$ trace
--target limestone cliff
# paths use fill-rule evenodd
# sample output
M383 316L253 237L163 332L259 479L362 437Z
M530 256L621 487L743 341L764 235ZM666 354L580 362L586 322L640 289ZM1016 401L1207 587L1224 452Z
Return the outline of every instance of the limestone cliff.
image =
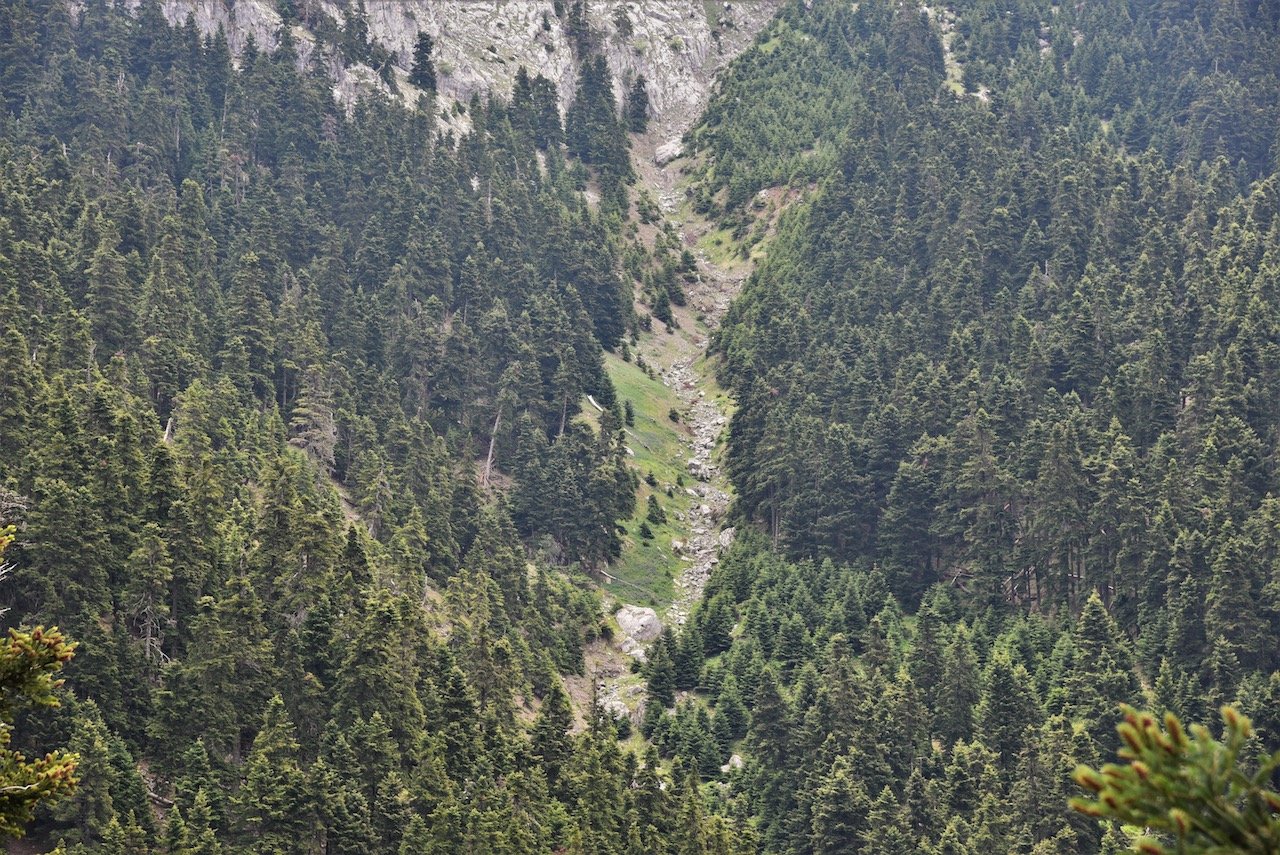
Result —
M370 38L392 53L396 86L408 101L417 97L406 78L417 33L427 30L437 42L435 57L441 96L466 103L474 93L509 92L514 73L521 65L554 81L566 100L572 96L578 68L565 25L551 0L364 0ZM646 78L655 128L651 136L657 141L680 134L704 107L715 72L744 48L772 16L782 0L593 0L587 10L591 31L609 61L618 97L638 74ZM212 33L222 26L234 51L239 51L251 34L258 45L271 49L277 44L282 20L277 10L278 0L162 0L166 16L176 24L192 14L203 33ZM326 18L341 28L354 7L325 0L294 0L295 9L305 5L301 18L313 26L295 25L293 33L301 61L323 63L335 81L335 96L348 103L366 86L386 87L371 68L359 65L346 67L329 52L315 53L315 23Z

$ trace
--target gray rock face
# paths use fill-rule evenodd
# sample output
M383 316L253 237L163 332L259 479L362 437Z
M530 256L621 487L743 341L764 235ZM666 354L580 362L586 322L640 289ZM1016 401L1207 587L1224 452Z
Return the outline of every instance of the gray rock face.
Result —
M232 52L239 55L251 35L259 48L273 50L278 44L278 33L282 20L273 3L262 0L244 0L240 2L225 2L221 0L162 0L162 9L170 24L182 24L190 14L203 35L212 35L221 27L225 33ZM308 48L315 41L308 37Z
M540 73L557 83L565 107L573 95L578 69L563 21L557 18L551 0L365 0L370 37L395 54L397 84L408 103L416 100L416 91L406 81L418 32L430 32L437 44L435 56L440 95L465 103L476 93L509 93L517 68L525 66L531 75ZM589 4L589 25L607 59L619 101L636 76L644 75L656 131L664 140L680 134L699 113L707 100L715 72L746 46L779 8L782 0L756 0L750 3L706 4L701 0L597 0ZM191 13L203 34L224 28L233 51L240 51L251 34L259 47L274 48L281 21L273 0L161 0L168 20L179 24ZM358 73L325 59L335 83L335 96L348 103L365 86L386 89L375 73ZM332 0L314 0L307 13L326 15L341 25L345 18L344 6ZM316 40L304 26L293 28L301 61L311 58Z

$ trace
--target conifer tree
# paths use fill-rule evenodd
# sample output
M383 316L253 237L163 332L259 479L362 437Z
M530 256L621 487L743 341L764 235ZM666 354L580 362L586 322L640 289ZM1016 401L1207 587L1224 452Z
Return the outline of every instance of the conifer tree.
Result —
M980 698L980 682L976 658L968 630L962 624L954 632L944 652L943 667L935 709L935 728L947 743L972 738L974 708Z
M539 761L552 793L561 794L567 792L567 782L563 780L563 774L573 752L573 741L569 731L572 724L572 715L567 695L559 682L553 682L536 717L530 736L530 747L534 757Z
M114 793L119 783L118 771L110 760L110 734L96 705L90 701L84 703L76 718L76 733L68 746L75 757L75 767L80 782L72 798L61 801L54 809L54 817L68 828L66 839L72 842L92 846L103 840L109 826L117 817L115 806ZM69 792L71 787L63 787L63 793Z
M89 309L94 336L105 360L115 353L126 350L135 344L137 335L137 288L130 280L124 259L119 250L120 234L111 221L104 221L100 228L101 238L94 252L87 271Z
M280 697L276 695L268 703L264 711L262 723L244 767L244 783L236 798L249 837L257 850L266 853L300 853L310 851L316 822L306 785L306 776L300 767L295 729Z
M864 835L868 835L868 816L870 809L870 800L855 773L853 756L845 754L838 758L832 766L829 774L816 792L813 819L812 851L816 853L853 853L862 851Z
M414 47L409 82L421 89L433 94L437 91L436 71L433 58L434 46L434 40L430 34L424 31L418 34Z
M28 760L24 754L9 747L13 731L12 719L20 704L38 707L57 707L58 701L54 693L61 682L54 676L74 656L74 645L56 630L38 627L31 630L11 630L0 646L0 762L0 833L15 837L22 836L38 804L53 804L73 791L78 778L76 757L61 751L48 752L42 759ZM0 529L0 563L6 548L12 539L11 529Z
M1102 736L1110 710L1134 697L1137 687L1130 656L1122 633L1095 591L1085 604L1072 637L1073 646L1071 664L1061 683L1066 707L1073 715L1089 722L1089 731L1096 740Z
M227 347L222 358L225 366L229 359L233 365L243 358L243 375L232 379L242 391L253 395L261 400L271 397L274 393L272 354L274 347L274 315L266 295L266 272L258 255L249 251L239 258L233 277L229 300L230 304Z
M1146 830L1147 835L1135 842L1138 851L1160 853L1175 850L1198 853L1224 850L1250 852L1270 851L1280 844L1280 823L1274 818L1276 795L1266 789L1277 760L1269 758L1252 775L1238 766L1238 756L1252 732L1251 722L1229 706L1220 711L1225 724L1222 740L1214 739L1203 725L1193 725L1189 733L1176 716L1166 714L1163 728L1152 715L1124 706L1125 721L1117 728L1127 746L1119 756L1128 763L1105 765L1101 773L1081 764L1072 776L1092 797L1072 799L1072 808L1090 817L1113 818Z
M1013 663L1008 655L998 652L989 660L983 675L981 697L974 711L975 732L981 734L984 742L996 752L1003 768L1009 768L1021 752L1025 730L1043 718L1031 676L1021 663Z
M189 852L183 855L220 855L225 850L217 837L212 823L208 800L204 791L200 790L196 795L191 809L188 815L187 827L188 831L187 835Z
M626 104L626 112L628 128L632 133L644 133L648 127L650 105L646 82L644 75L637 75L628 93Z
M671 651L672 640L670 633L664 632L652 647L648 664L648 690L650 701L660 708L669 708L675 704L675 691L677 684L675 666Z
M12 320L12 315L17 309L16 293L0 304L0 313L11 319L0 331L0 370L7 379L7 393L0 403L0 460L17 461L25 445L24 432L35 429L33 422L33 410L42 380L31 363L29 346L24 335Z

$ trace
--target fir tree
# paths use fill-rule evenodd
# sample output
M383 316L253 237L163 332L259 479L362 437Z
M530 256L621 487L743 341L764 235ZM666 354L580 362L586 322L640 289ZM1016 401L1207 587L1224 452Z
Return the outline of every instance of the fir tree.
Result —
M650 106L645 76L639 74L633 82L628 94L626 104L626 113L628 128L632 133L643 133L647 130Z
M433 54L435 45L434 40L430 34L424 31L418 34L413 51L412 64L409 76L409 82L421 89L432 94L436 94L437 82Z

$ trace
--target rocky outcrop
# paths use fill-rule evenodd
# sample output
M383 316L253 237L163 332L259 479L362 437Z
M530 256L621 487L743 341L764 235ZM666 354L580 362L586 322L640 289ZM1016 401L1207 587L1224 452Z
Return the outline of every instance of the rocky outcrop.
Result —
M273 3L266 0L242 0L238 2L223 0L162 0L162 10L171 24L182 24L190 15L203 35L211 35L222 29L234 54L240 54L251 36L259 48L273 50L277 46L282 20Z
M641 661L646 661L645 647L658 638L662 631L662 625L654 609L624 603L613 615L623 636L617 641L617 646L620 651Z
M683 625L701 595L721 552L732 544L733 528L719 531L719 526L728 509L730 498L724 474L712 459L724 435L726 419L718 404L698 388L698 379L692 367L692 357L687 356L678 360L662 373L662 381L679 395L685 405L683 419L693 435L688 441L691 453L686 464L688 471L702 483L686 489L687 494L699 502L690 509L690 536L679 551L686 564L676 582L676 599L667 613L667 618L672 624ZM699 351L706 347L706 340L697 342Z
M418 32L427 31L436 41L436 61L440 94L465 104L473 95L488 92L508 93L519 66L555 81L567 106L576 85L577 65L568 31L548 0L365 0L370 38L394 53L397 84L408 101L416 97L406 78ZM679 136L704 107L716 71L743 49L773 15L782 0L753 0L749 2L705 2L701 0L594 0L588 4L590 31L608 60L619 101L636 76L645 76L656 133L664 140ZM222 26L234 51L240 51L251 34L257 44L271 50L277 43L281 21L274 0L161 0L168 20L178 24L192 14L201 31L209 35ZM335 97L353 99L363 85L386 88L376 75L339 67L328 69L335 78ZM326 15L342 26L349 6L324 0L310 0L307 11L310 16ZM315 39L305 27L295 27L293 32L301 60L311 59Z

